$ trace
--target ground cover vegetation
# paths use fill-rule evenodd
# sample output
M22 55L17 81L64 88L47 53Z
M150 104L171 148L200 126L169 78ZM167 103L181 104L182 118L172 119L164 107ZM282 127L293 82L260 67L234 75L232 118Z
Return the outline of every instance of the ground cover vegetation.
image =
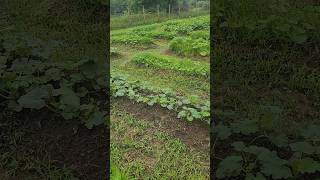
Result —
M194 1L142 1L143 4L136 3L121 10L120 4L110 4L114 9L114 13L125 10L125 15L111 17L111 49L117 50L117 56L111 56L111 102L112 106L111 115L111 158L127 178L132 179L209 179L209 121L210 117L209 88L209 18L208 11L200 7L196 7ZM194 44L186 50L181 47L170 48L170 42L176 38L191 38L195 40ZM170 16L168 10L157 13L158 4L163 8L172 7ZM178 3L182 3L180 13ZM145 13L141 12L142 5ZM209 2L203 0L204 4Z
M108 107L108 79L107 75L108 67L105 59L106 51L106 34L107 24L102 19L106 18L108 14L103 10L108 9L100 4L84 1L74 1L70 0L64 1L1 1L0 38L0 107L1 111L0 134L0 179L105 179L107 175L106 170L108 162L107 155L108 129L107 121ZM99 36L92 37L93 32Z
M215 175L219 179L315 179L319 177L320 165L319 152L319 101L319 86L320 76L318 75L320 54L318 48L320 27L317 18L320 14L318 3L313 1L287 1L283 0L267 1L262 0L256 1L247 0L235 1L219 1L212 2L212 29L213 35L211 51L213 55L213 81L216 88L213 88L214 108L215 126L213 127L214 135L211 157Z

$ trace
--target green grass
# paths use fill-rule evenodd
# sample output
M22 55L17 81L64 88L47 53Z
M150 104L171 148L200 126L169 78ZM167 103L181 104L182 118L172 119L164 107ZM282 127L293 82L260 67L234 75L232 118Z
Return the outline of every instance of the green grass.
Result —
M69 167L59 167L55 161L51 159L50 154L46 149L48 144L44 143L39 145L36 149L30 149L27 144L27 142L30 143L25 136L26 134L30 133L30 129L27 130L26 127L21 127L17 126L14 122L3 121L0 125L1 130L0 135L1 140L2 138L2 147L0 151L0 170L3 169L7 177L30 180L37 179L71 179L75 178L72 169ZM41 154L41 157L38 157L34 154ZM2 174L0 172L0 179L2 178Z
M127 113L117 110L117 104L113 105L111 117L111 157L114 162L119 165L122 172L132 179L207 179L209 175L209 163L202 161L204 155L189 148L179 140L158 129L152 122L138 119Z

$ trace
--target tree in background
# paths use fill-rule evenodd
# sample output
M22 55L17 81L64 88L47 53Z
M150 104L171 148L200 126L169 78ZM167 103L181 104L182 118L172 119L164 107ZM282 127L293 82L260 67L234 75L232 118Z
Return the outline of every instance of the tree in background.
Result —
M182 10L185 11L189 11L189 5L190 7L188 0L183 0L182 3Z
M209 0L111 0L110 3L112 13L122 13L125 11L130 12L128 13L138 12L142 10L143 6L145 10L150 11L156 11L159 5L162 11L165 10L168 12L169 5L170 3L171 11L172 12L176 13L180 11L189 11L192 5L192 7L199 7L208 6L209 4ZM99 0L102 1L104 0Z

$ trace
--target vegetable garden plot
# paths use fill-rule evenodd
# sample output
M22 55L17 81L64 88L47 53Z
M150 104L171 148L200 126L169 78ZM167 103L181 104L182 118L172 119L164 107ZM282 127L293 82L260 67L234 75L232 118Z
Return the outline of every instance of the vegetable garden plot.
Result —
M111 32L111 47L117 48L122 57L111 58L111 91L113 104L120 107L127 107L120 110L132 117L148 122L156 123L153 130L161 134L170 133L167 140L174 143L175 139L182 143L172 145L165 147L157 143L148 145L138 145L141 139L133 136L133 140L137 141L133 147L128 150L122 141L111 142L116 147L113 152L118 156L118 152L126 152L125 154L135 153L135 149L139 148L149 151L166 148L169 155L177 146L181 149L186 149L187 152L194 148L194 154L201 153L206 155L199 161L195 159L194 155L190 156L190 161L194 161L195 165L191 165L189 161L185 162L184 153L177 150L176 156L170 158L162 154L160 158L168 158L166 166L171 167L164 171L160 162L152 163L160 157L144 157L147 155L132 157L125 161L123 160L117 161L118 167L130 177L139 177L160 178L151 172L162 172L164 176L168 178L179 179L191 178L196 179L207 179L209 175L208 162L209 164L209 148L208 144L209 136L208 126L210 117L210 108L209 99L203 98L209 96L209 63L203 61L204 57L208 59L208 48L202 57L196 50L185 54L180 54L173 51L169 48L170 41L176 37L180 37L184 38L191 37L203 42L206 47L209 47L209 42L207 36L204 32L209 30L209 16L199 16L201 17L188 18L149 25L117 30ZM118 117L115 126L120 123L126 124L126 132L136 132L135 128L130 126L131 118L125 122L118 122ZM139 162L139 157L143 158L152 159L148 165L144 163ZM133 164L144 170L139 173L131 168ZM195 129L204 130L197 136L191 134L198 133L190 129ZM176 166L175 162L180 163L187 163L183 166ZM145 139L153 139L154 133L152 133ZM111 131L121 131L122 128L117 127ZM198 124L203 125L208 128L197 128ZM195 140L190 136L198 137L201 139ZM175 28L170 28L173 22ZM186 130L190 135L184 135ZM192 86L194 90L188 88L188 86ZM188 172L181 174L176 172ZM194 31L199 31L196 33L191 33ZM113 122L111 118L111 127ZM191 92L187 94L183 92Z
M235 2L234 1L214 1L213 22L217 25L212 28L216 35L214 49L215 58L214 69L214 76L217 87L222 87L213 90L216 99L223 99L216 103L214 113L218 122L214 131L213 164L215 176L221 179L318 179L320 170L319 162L319 121L320 117L319 108L319 77L316 73L319 69L319 51L316 50L319 39L317 35L320 31L319 21L315 21L309 16L319 17L318 7L309 5L303 7L291 6L288 1L260 1L245 0Z

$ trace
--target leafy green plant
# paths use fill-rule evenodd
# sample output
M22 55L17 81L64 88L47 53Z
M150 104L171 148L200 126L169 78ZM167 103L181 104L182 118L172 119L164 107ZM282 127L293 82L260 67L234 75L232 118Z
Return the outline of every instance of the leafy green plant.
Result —
M192 60L184 59L179 59L171 57L164 56L153 54L155 53L142 53L135 55L132 60L134 62L138 64L157 68L164 69L172 70L182 72L188 74L195 75L199 75L208 77L209 75L209 64L205 63L197 62Z
M17 113L24 111L29 111L47 109L52 111L66 120L76 118L80 120L90 129L94 126L106 123L105 112L99 108L99 101L94 101L94 94L105 91L107 87L107 81L105 75L105 65L92 59L84 59L78 62L53 62L42 56L42 53L33 47L36 42L29 39L22 39L3 36L0 41L0 57L1 61L0 70L0 91L1 105L5 111L13 111ZM21 42L21 46L13 44L14 41Z
M113 163L111 163L110 168L110 179L113 180L128 180L128 178L125 174L121 172L120 168Z
M217 178L239 177L243 177L246 179L268 179L266 178L279 179L298 178L308 174L320 173L319 148L319 138L320 136L319 131L320 127L313 125L307 127L300 132L300 137L292 143L288 136L280 132L279 133L272 131L269 132L263 131L256 120L242 120L242 121L229 124L229 125L218 124L214 129L215 137L216 135L218 141L221 140L225 141L233 136L239 135L251 137L256 137L248 142L240 141L234 141L231 145L233 148L233 153L222 159L218 165L217 174ZM267 144L271 143L273 146L262 146L256 145L258 140L263 141ZM259 136L259 132L263 132L265 133ZM274 146L278 147L274 151L274 147ZM287 157L282 157L285 153Z
M114 97L127 97L132 100L139 102L144 103L150 106L158 105L159 106L166 109L177 112L177 117L185 119L189 121L193 121L195 119L204 121L209 123L210 111L210 103L208 102L201 104L193 104L187 99L181 96L176 96L173 92L167 91L161 90L163 91L156 90L152 87L145 85L138 81L129 81L122 75L116 74L112 74L111 79L111 95Z

